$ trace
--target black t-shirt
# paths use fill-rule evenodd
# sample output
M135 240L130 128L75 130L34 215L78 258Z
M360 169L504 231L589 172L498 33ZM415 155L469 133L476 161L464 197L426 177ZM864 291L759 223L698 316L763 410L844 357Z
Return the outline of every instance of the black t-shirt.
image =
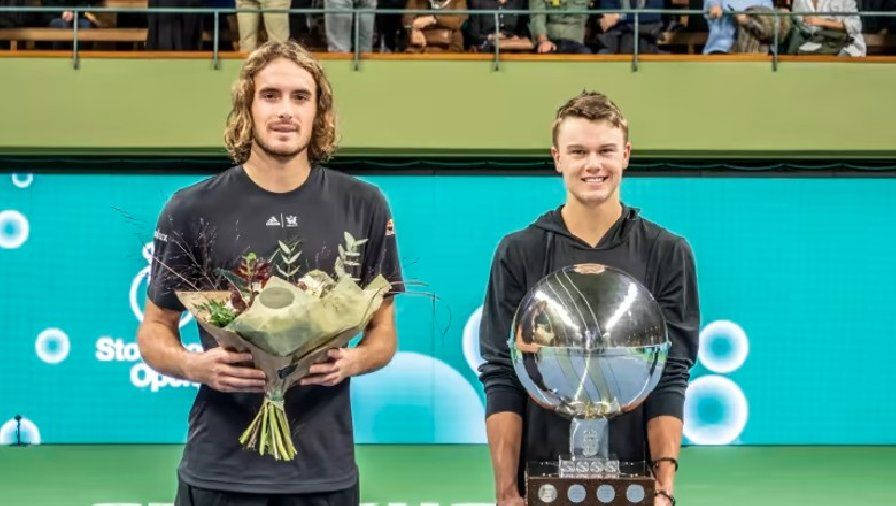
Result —
M353 273L363 288L379 273L392 282L402 281L395 236L388 205L380 191L374 186L322 167L313 167L305 183L288 193L273 193L258 187L239 165L219 175L176 192L160 216L155 236L149 298L163 309L184 310L173 290L196 288L208 289L217 283L216 268L234 269L240 257L250 252L269 258L284 241L288 246L300 240L300 275L317 268L334 276L334 264L347 231L355 240L368 239L360 248L360 264ZM292 462L279 462L241 447L237 440L260 409L264 395L223 393L202 385L189 414L189 435L179 470L180 478L189 485L204 488L251 493L305 493L333 491L353 486L358 478L354 456L348 379L333 387L295 386L286 392L284 403L298 455ZM215 339L200 329L201 342L206 349L216 346ZM393 283L393 291L401 291L401 283Z

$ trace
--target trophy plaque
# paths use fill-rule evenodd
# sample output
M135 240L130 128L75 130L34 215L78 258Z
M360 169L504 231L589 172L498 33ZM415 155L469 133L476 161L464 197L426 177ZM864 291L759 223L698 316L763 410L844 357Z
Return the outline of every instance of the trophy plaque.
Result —
M538 282L524 297L514 317L509 347L515 372L535 403L571 419L568 453L562 453L557 462L529 462L526 477L527 502L530 506L603 505L653 505L654 481L646 462L619 462L608 451L608 419L637 408L656 386L664 368L670 345L661 309L647 289L624 271L598 264L577 264L555 271Z

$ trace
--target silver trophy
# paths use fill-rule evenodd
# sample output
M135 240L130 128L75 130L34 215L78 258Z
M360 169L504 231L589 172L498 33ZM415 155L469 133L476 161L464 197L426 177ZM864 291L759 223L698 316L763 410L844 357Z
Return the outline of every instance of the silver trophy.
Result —
M571 418L569 454L560 457L554 471L535 475L529 470L527 481L528 504L653 504L653 481L642 462L641 472L625 470L608 454L608 419L637 408L657 385L664 368L670 344L660 307L646 288L624 271L598 264L578 264L555 271L541 280L526 294L515 314L509 346L515 372L533 400L541 406Z

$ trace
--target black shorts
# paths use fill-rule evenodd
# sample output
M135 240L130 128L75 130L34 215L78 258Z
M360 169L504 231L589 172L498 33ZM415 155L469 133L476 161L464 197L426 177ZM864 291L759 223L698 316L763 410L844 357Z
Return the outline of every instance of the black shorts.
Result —
M303 494L250 494L204 489L191 486L179 481L174 506L357 506L359 502L359 485L357 484L347 489L331 492Z

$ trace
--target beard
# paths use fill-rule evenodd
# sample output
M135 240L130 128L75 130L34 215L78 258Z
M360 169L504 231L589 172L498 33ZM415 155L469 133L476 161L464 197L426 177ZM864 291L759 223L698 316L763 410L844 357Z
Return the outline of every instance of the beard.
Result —
M257 132L253 132L253 138L255 145L267 155L273 158L282 159L290 159L299 155L307 149L309 141L302 145L301 145L294 149L275 149L268 144L259 136Z

